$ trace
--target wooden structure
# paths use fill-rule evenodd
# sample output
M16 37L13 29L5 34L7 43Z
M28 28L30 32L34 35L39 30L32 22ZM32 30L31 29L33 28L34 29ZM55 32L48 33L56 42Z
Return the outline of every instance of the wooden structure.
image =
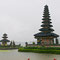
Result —
M39 29L40 32L34 35L37 40L37 44L42 45L48 45L52 44L53 46L54 42L54 38L56 40L56 44L58 44L58 39L56 39L60 36L52 32L55 30L51 28L54 27L50 24L52 23L50 17L49 10L47 5L45 5L43 17L42 21L43 19L41 27L43 28Z
M4 36L2 38L4 39L0 40L0 42L2 42L1 46L2 45L3 46L7 46L7 42L9 42L11 41L6 38L8 38L6 33L2 35Z

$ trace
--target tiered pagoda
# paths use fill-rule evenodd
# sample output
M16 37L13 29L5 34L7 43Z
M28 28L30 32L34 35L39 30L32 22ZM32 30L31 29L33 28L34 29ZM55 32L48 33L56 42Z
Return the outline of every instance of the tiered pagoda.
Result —
M0 40L1 43L2 41L2 46L7 46L7 42L9 42L11 41L6 38L8 38L6 33L2 35L4 36L2 38L4 39Z
M43 28L39 29L40 32L34 35L37 40L37 44L44 45L51 45L52 44L53 46L54 42L54 38L55 40L57 45L58 43L58 39L56 39L60 36L52 32L55 30L51 28L54 27L50 24L52 23L50 17L49 10L47 5L45 5L44 10L43 18L42 21L43 19L41 27Z

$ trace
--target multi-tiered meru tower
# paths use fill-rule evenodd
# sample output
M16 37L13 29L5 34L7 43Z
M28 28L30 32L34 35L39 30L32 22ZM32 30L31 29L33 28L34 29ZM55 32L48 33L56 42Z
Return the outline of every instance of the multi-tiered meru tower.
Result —
M7 46L7 42L9 42L11 41L6 38L8 38L6 33L2 35L4 36L2 38L4 39L0 40L1 43L2 41L2 46Z
M51 45L52 44L53 46L54 42L54 38L55 40L57 45L58 43L58 39L56 38L60 36L52 32L55 30L51 28L54 27L50 24L52 23L50 17L49 10L47 5L45 5L43 17L42 21L43 19L41 27L43 28L39 29L40 32L34 35L37 40L37 44L44 45Z

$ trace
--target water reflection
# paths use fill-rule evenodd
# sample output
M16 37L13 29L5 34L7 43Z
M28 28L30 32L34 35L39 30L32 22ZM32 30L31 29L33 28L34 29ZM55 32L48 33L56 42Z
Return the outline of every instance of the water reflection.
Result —
M5 51L0 51L0 60L27 60L27 58L30 58L30 60L53 60L53 58L57 58L55 59L60 60L60 55L50 54L45 54L33 53L28 53L24 52L26 53L22 52L18 52L17 50L7 50L9 51L3 50Z

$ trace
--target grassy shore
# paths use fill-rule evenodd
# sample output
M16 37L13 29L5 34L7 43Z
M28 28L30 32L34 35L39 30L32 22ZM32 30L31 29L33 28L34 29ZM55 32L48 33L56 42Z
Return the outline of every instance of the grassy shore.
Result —
M60 54L60 47L38 47L40 48L36 47L22 47L24 48L19 48L18 51L21 52L32 52L39 53L43 53L56 54Z
M20 47L16 45L17 46L0 46L0 50L7 50L18 49Z

